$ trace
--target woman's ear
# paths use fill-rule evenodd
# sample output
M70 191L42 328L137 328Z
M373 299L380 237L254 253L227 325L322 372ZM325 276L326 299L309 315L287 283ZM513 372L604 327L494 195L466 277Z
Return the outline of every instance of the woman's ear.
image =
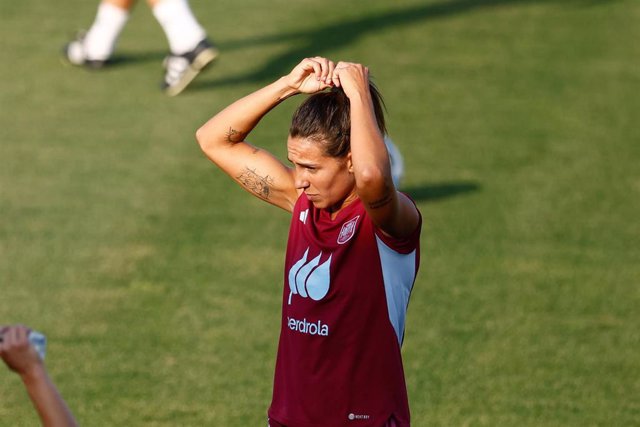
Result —
M351 151L349 151L346 158L348 171L349 173L353 173L353 167L352 160Z

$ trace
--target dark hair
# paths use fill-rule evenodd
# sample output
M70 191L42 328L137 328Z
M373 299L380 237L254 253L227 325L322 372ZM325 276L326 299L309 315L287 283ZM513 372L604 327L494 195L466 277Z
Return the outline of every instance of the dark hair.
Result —
M294 113L289 132L289 136L309 139L319 143L323 146L326 155L332 157L345 157L350 149L350 131L351 127L350 116L350 106L349 99L341 88L334 87L329 91L316 93L305 100ZM384 102L380 93L374 84L370 82L369 87L377 123L381 133L386 135L386 128L384 116Z

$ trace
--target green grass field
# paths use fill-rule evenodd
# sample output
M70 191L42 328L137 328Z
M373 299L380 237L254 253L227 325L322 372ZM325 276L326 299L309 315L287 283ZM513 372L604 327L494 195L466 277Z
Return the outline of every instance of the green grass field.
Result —
M602 0L298 1L191 1L192 7L223 53L219 61L178 98L167 98L157 88L167 41L144 3L138 6L120 40L116 66L96 73L62 64L59 50L77 29L91 25L97 2L26 0L0 3L2 58L0 81L0 323L26 323L49 337L47 366L82 426L263 426L270 395L279 324L283 262L289 218L287 214L251 198L207 162L194 140L195 129L226 104L288 72L302 57L318 54L368 64L387 102L390 134L406 157L404 189L416 199L424 217L423 260L410 305L403 353L414 426L640 426L640 1ZM0 367L0 426L35 426L39 423L17 376ZM288 100L262 122L250 140L284 157L288 122L301 97Z

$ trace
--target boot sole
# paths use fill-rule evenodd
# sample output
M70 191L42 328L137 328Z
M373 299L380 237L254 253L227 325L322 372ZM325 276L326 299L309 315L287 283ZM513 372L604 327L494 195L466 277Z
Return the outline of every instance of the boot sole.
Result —
M175 96L182 92L196 77L196 76L216 59L220 52L214 48L208 48L199 53L189 67L189 68L185 73L183 77L175 86L169 87L165 90L167 95L171 96Z

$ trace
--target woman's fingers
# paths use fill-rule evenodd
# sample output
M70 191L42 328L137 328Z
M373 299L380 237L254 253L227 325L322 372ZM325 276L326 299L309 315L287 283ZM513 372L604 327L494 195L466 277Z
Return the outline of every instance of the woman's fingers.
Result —
M347 96L348 98L357 93L369 92L369 69L361 64L340 61L336 66L332 78L332 82L334 85L342 88Z
M6 347L11 347L24 342L28 341L29 328L22 325L15 325L12 327L3 327L2 329L3 341Z
M313 60L316 65L315 70L315 74L316 80L321 81L325 80L324 79L323 74L326 73L326 59L321 57L315 57L311 59Z
M316 74L317 80L324 82L330 81L331 76L336 65L330 60L326 58L317 56L312 59L317 62L320 67L320 72Z
M301 69L302 78L306 77L310 74L313 74L317 76L320 71L320 64L312 58L305 58L299 65Z
M326 58L317 56L312 58L306 58L294 69L290 75L290 86L304 93L314 93L325 89L332 86L332 76L335 65L332 61Z
M319 56L306 58L298 65L297 72L291 74L295 77L296 84L291 86L307 93L312 93L323 90L331 86L344 87L346 83L348 86L359 86L363 81L368 83L368 68L360 64L342 61L335 63L327 58ZM311 80L315 80L317 84L311 84Z
M330 85L332 84L333 75L335 70L335 64L331 61L329 61L329 68L327 76L325 78L325 82Z

